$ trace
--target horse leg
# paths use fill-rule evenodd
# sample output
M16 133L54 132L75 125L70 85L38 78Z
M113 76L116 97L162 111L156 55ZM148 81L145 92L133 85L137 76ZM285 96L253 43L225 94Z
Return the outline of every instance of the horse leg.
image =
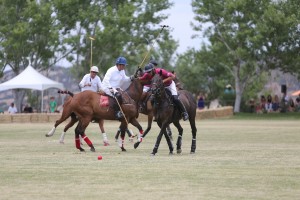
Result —
M190 124L192 131L192 137L191 152L189 153L193 154L195 153L196 147L196 137L197 129L195 123L195 119L190 118Z
M137 120L135 119L137 118L133 118L131 121L131 124L138 128L139 132L137 141L134 145L135 150L143 140L144 134L144 132L141 126Z
M156 142L154 146L154 148L151 154L151 155L155 155L157 153L161 140L161 139L163 135L164 134L166 138L167 133L166 132L166 128L167 124L166 122L162 124L159 121L158 124L160 128L161 129L156 141ZM167 140L169 146L170 152L170 153L173 151L172 147L173 145L171 143L169 137ZM172 145L169 145L170 144ZM171 150L172 148L172 151Z
M172 132L169 124L166 129L167 133L169 136L171 140L172 141L173 141Z
M120 147L122 151L126 151L126 149L124 147L125 135L125 131L127 128L127 122L126 124L125 120L122 120L120 127L121 136L121 140L119 142L119 147Z
M64 130L62 134L61 135L59 142L62 144L64 144L64 138L66 133L68 129L74 125L78 120L75 114L73 112L71 115L71 120L64 128Z
M126 132L129 138L129 142L131 142L132 143L135 136L135 135L132 134L131 129L130 131L127 127Z
M92 152L95 152L95 149L92 143L89 138L85 135L84 130L85 132L86 128L90 122L92 120L90 119L85 119L81 121L80 120L76 129L75 128L75 133L79 135L81 135L82 139L86 142ZM80 145L80 140L79 143ZM77 146L77 143L76 144Z
M61 118L55 122L54 127L44 136L49 137L53 136L58 125L59 125L63 122L68 118L69 118L70 114L69 116L68 113L64 113L63 111Z
M177 129L179 133L178 138L176 143L177 149L177 154L178 154L182 153L181 144L182 146L182 141L183 129L180 124L179 121L173 121L173 123Z
M106 134L104 128L104 120L100 119L102 120L99 120L99 127L102 133L103 140L104 146L109 146L110 145Z
M119 127L117 132L115 136L115 141L118 142L119 134L120 136L121 131L120 127Z
M82 152L86 151L81 147L80 137L79 139L80 132L80 128L79 127L80 123L78 123L75 129L75 144L76 148L80 150Z
M168 153L171 155L173 155L173 152L174 148L171 140L167 132L168 131L164 131L164 135L166 139L170 152Z
M148 114L148 125L144 133L143 137L145 137L151 129L153 117L153 114Z
M133 142L133 137L134 139L135 135L134 136L128 128L126 130L127 135L128 133L129 141L132 142ZM119 127L117 132L115 136L115 141L118 142L118 139L120 135L121 131L120 127Z

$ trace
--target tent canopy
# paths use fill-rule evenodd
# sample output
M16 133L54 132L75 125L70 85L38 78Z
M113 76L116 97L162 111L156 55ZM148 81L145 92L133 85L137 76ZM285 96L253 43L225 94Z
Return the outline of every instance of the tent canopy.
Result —
M2 91L12 89L28 89L39 90L42 92L41 111L43 112L44 103L43 100L43 91L50 88L58 88L62 90L64 88L63 84L52 80L48 78L36 71L33 67L29 65L24 71L17 76L8 81L1 84L0 85L0 91Z
M64 85L60 83L52 80L46 77L35 70L32 66L28 66L24 71L17 76L8 81L1 84L0 85L0 91L2 91L12 89L29 89L38 90L42 91L51 88L55 88L64 89Z

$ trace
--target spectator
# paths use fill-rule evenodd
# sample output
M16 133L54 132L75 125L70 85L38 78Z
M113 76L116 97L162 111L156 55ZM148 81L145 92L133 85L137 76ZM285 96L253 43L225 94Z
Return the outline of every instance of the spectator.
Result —
M23 110L24 113L32 113L33 111L32 107L30 105L26 104Z
M281 108L280 112L284 113L288 111L289 104L288 106L289 103L288 100L289 100L287 95L285 94L287 93L283 93L283 96L281 100L280 108Z
M290 112L294 112L295 110L295 104L292 98L290 98L288 102L288 111Z
M261 95L260 102L261 111L264 113L266 112L265 106L266 104L266 99L264 95Z
M272 108L274 112L279 112L280 110L280 103L278 95L275 95L274 98L274 100L272 104Z
M300 112L300 96L299 98L300 94L296 99L295 106L295 112Z
M198 109L200 110L204 109L205 105L205 103L204 98L202 94L201 93L198 97Z
M226 94L233 94L234 92L234 90L233 90L231 85L229 84L227 85L226 86L224 92Z
M251 113L255 113L256 105L256 103L254 99L252 97L249 101L249 112Z
M267 96L267 100L265 104L265 110L268 114L269 113L273 111L272 102L272 97L273 96L269 95Z
M14 103L11 103L11 104L8 109L8 113L13 114L17 113L18 112L16 106L15 108Z
M54 97L52 97L54 96L50 97L49 108L50 113L55 113L57 109L57 102L56 102Z

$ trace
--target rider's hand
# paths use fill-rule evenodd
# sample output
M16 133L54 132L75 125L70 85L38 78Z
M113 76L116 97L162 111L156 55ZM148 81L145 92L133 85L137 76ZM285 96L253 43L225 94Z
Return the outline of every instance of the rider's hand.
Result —
M109 89L112 95L113 94L114 96L114 92L113 88L109 88Z
M135 75L131 75L130 78L131 82L132 81L137 77Z

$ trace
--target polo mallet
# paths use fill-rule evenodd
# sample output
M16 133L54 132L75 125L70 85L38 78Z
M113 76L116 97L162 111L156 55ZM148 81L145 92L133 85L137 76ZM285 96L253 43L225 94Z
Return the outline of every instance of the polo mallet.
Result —
M96 39L92 37L89 37L89 38L91 41L91 45L90 49L91 47L91 52L90 63L90 67L92 67L92 51L93 41Z
M140 67L143 66L144 63L148 56L150 52L153 48L153 45L154 41L155 41L157 40L164 28L170 27L167 25L161 25L161 27L162 27L160 31L152 43L151 41L150 44L151 45L149 50L148 51L145 55L142 61L138 67L138 68L142 68Z

